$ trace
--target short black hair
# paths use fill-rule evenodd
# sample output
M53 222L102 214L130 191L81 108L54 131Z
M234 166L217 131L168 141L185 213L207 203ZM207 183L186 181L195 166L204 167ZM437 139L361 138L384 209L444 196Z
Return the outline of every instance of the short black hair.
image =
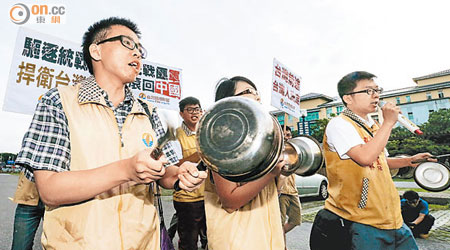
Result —
M403 195L403 196L406 200L411 201L419 199L419 197L418 193L412 190L410 190L406 191Z
M292 134L292 131L290 127L288 126L283 126L283 132L285 128L286 131L290 131Z
M114 25L119 25L127 27L131 30L140 38L140 32L136 24L128 19L124 18L116 17L109 17L111 18L104 19L92 24L84 34L82 44L83 53L83 57L90 73L93 74L92 58L91 58L89 50L89 46L94 43L100 42L102 40L106 38L108 30Z
M252 86L255 90L257 90L256 86L252 81L245 77L241 76L235 76L229 79L225 78L221 79L217 85L216 90L215 97L215 101L217 101L227 97L234 96L236 88L236 85L238 81L242 81L247 83Z
M346 75L339 81L337 86L339 95L344 105L347 106L347 105L343 99L343 96L353 91L356 87L358 81L363 80L370 80L376 77L375 75L365 71L356 71Z
M200 101L196 98L191 96L183 99L179 102L179 106L180 112L184 112L183 111L186 105L196 105L198 104L201 109L201 106Z

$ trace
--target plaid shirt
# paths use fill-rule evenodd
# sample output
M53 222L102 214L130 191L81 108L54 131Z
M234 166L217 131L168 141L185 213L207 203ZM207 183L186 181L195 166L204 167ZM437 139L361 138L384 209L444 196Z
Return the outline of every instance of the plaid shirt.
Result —
M182 125L183 126L181 126L183 130L186 134L188 137L194 135L196 135L196 131L191 131L187 126L183 120Z
M55 87L47 92L38 103L31 124L22 141L22 146L15 163L22 166L27 179L34 181L33 170L47 170L61 172L70 170L70 138L67 118L64 112L59 93ZM107 106L113 110L116 119L119 127L119 132L121 136L122 128L126 118L131 111L135 99L129 88L125 86L125 99L116 107L108 100L108 96L106 92L98 86L93 75L82 82L78 95L78 102L99 102L101 97L105 99ZM177 163L178 159L172 145L169 143L162 147L170 166ZM155 125L154 130L158 138L165 134L163 126L155 109L150 116ZM137 105L142 105L138 101Z

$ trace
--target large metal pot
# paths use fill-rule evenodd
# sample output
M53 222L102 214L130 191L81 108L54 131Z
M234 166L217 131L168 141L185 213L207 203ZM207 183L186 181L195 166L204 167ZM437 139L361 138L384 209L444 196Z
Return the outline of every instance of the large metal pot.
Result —
M282 170L282 174L287 176L294 173L301 176L309 176L315 174L322 166L324 162L324 158L319 142L312 137L305 135L300 136L289 140L285 143L284 155L287 162L286 166Z
M264 175L272 170L276 164L282 152L283 146L283 137L281 128L277 120L267 112L264 111L259 103L251 99L240 97L229 97L216 102L200 119L196 135L197 148L201 159L211 170L216 172L226 179L236 182L245 182L254 180Z

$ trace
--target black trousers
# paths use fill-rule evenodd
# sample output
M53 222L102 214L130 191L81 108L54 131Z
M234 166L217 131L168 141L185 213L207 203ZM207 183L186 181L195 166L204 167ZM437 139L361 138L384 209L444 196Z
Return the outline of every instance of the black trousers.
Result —
M311 232L310 237L310 250L328 250L332 249L341 250L345 250L350 249L351 244L351 240L349 232L349 228L352 222L346 220L325 209L321 209L317 214L314 221Z
M206 218L205 214L204 201L190 202L181 202L173 201L176 212L178 218L177 229L180 240L179 245L179 249L186 250L197 250L198 248L197 244L199 236L204 232L206 232ZM206 242L201 241L202 245L206 245Z
M424 220L413 228L412 229L413 235L418 238L419 234L428 234L431 228L434 224L435 218L431 215L429 214L425 216Z

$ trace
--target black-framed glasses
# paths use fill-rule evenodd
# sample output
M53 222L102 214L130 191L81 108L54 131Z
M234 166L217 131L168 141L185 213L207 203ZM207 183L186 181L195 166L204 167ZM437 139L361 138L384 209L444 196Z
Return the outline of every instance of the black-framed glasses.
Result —
M345 94L348 95L361 93L365 93L370 96L376 93L380 95L382 92L383 94L383 88L375 89L369 88L364 90L352 92Z
M133 50L136 48L137 48L141 55L141 58L144 59L147 57L147 51L142 45L138 44L131 38L127 36L123 35L119 35L119 36L112 37L101 41L95 44L97 44L98 45L103 43L108 42L119 40L120 40L122 45L127 48L131 50Z
M235 96L239 96L249 94L251 94L255 96L259 96L259 94L257 90L249 88L250 89L247 89L234 95Z
M203 110L199 107L191 108L193 107L189 107L184 109L185 110L190 114L203 112L201 111Z

